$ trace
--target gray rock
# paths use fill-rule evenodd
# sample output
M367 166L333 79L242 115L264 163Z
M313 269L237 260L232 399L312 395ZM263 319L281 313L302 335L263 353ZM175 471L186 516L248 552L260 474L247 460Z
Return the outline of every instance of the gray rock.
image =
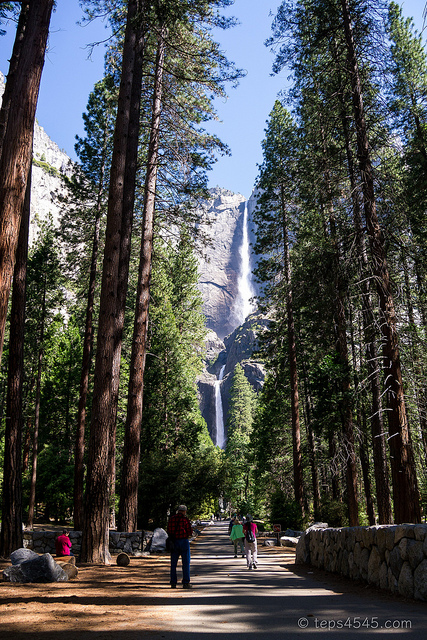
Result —
M414 526L409 524L404 524L395 526L394 539L394 544L398 544L401 539L405 537L413 539L415 538Z
M123 550L125 553L126 554L131 554L132 552L132 541L129 539L127 539L124 544L123 549Z
M418 524L414 526L414 530L415 540L420 541L424 541L426 537L427 533L427 524Z
M276 546L277 543L275 539L272 538L268 539L269 538L265 539L263 545L269 547Z
M412 570L408 562L404 562L404 563L401 569L398 581L398 590L400 594L408 598L413 598L414 594L414 579L413 575Z
M340 571L342 575L347 576L350 574L349 552L345 549L344 549L341 554L340 563Z
M379 585L380 579L380 575L381 557L377 547L374 545L372 548L369 558L368 565L368 573L367 578L369 583L372 584Z
M425 559L417 567L414 572L414 594L415 598L422 600L427 601L427 559Z
M283 536L280 538L281 546L290 547L296 547L298 543L299 538L295 537L287 536Z
M368 578L368 566L369 562L370 552L368 548L364 548L361 550L360 561L360 572L362 579L367 580Z
M389 584L388 583L388 576L389 570L386 562L385 561L381 564L379 572L379 585L381 589L388 589Z
M400 541L397 546L398 549L400 554L403 561L407 561L408 559L408 551L407 553L409 539L405 537L400 540Z
M409 540L408 539L407 552L408 559L412 569L415 570L418 565L422 562L424 558L423 549L423 544L421 541Z
M3 572L4 580L12 582L31 583L63 582L68 581L68 575L54 560L50 554L47 553L43 555L26 561L21 564L6 568Z
M150 550L151 553L162 552L166 550L166 544L167 534L165 530L161 528L156 528L153 533L153 535Z
M389 565L391 570L395 578L398 579L400 574L401 569L403 565L403 560L399 549L397 546L390 552Z
M18 565L26 561L40 557L36 553L30 549L25 548L21 548L14 551L10 554L10 558L12 565Z
M109 531L109 536L110 544L112 544L112 546L117 546L117 545L120 540L120 533L118 532Z
M310 554L309 539L309 535L307 532L303 532L303 533L299 539L297 544L296 551L295 564L310 564Z

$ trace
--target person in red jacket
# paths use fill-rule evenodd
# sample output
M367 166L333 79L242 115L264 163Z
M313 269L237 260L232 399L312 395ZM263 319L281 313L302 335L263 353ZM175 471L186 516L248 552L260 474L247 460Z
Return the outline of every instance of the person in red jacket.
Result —
M191 523L186 514L188 508L184 505L180 505L176 514L171 516L168 523L167 532L169 537L173 543L171 554L171 561L170 580L171 588L176 588L177 580L177 564L180 555L182 559L183 582L183 588L191 589L190 578L190 548L189 539L193 534Z
M64 529L62 534L57 538L55 543L56 553L57 556L72 556L74 555L71 550L72 546L69 536L69 530Z

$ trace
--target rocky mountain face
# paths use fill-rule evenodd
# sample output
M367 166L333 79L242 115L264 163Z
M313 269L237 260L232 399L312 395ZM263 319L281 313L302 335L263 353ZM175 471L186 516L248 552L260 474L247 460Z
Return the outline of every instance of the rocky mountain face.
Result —
M236 364L241 363L247 378L255 390L259 392L265 377L265 372L261 363L253 359L253 354L257 347L259 334L266 326L266 321L254 314L245 319L242 304L241 278L243 261L245 206L247 209L247 218L246 222L249 243L253 240L251 215L256 205L256 199L253 194L247 202L243 196L216 187L210 190L211 198L202 210L203 230L211 240L211 244L207 247L204 258L199 260L200 281L199 285L204 303L203 308L207 321L207 325L211 330L207 337L207 348L206 367L198 382L201 412L206 421L213 441L217 443L217 419L216 384L221 371L220 389L224 422L226 424L232 380ZM251 281L252 295L256 294L256 285ZM246 245L245 250L250 253L250 247ZM252 263L252 255L248 260Z
M207 322L207 326L211 329L222 339L227 335L239 324L238 311L236 304L238 293L238 282L240 265L239 248L242 242L242 222L245 198L241 195L217 188L210 190L211 198L202 209L201 214L203 231L209 239L210 244L204 248L204 257L199 259L199 269L200 275L199 286L203 299L203 309Z
M59 149L58 145L52 141L41 126L36 121L34 129L32 174L30 234L29 241L31 246L38 233L38 220L45 220L51 215L54 224L58 224L60 216L60 208L57 197L62 191L61 173L70 176L73 170L72 162L65 152ZM3 94L5 78L0 71L0 105Z

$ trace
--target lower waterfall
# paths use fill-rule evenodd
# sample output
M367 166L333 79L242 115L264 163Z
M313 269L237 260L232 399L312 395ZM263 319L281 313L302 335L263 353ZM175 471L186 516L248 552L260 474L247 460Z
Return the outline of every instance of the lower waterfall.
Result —
M216 440L215 444L224 450L225 444L225 434L223 412L221 393L221 382L223 378L225 367L225 365L223 365L220 370L218 378L215 382L215 399L216 421Z

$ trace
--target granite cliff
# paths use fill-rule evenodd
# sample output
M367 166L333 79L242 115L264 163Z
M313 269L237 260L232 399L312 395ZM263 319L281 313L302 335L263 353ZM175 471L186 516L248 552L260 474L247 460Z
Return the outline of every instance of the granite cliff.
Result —
M58 145L51 140L43 128L36 121L34 129L32 173L30 234L29 241L31 246L38 232L38 219L45 220L51 215L54 225L58 224L61 212L57 196L63 192L61 174L71 176L73 169L73 163L64 151L59 149ZM4 76L0 71L0 105L4 89Z

